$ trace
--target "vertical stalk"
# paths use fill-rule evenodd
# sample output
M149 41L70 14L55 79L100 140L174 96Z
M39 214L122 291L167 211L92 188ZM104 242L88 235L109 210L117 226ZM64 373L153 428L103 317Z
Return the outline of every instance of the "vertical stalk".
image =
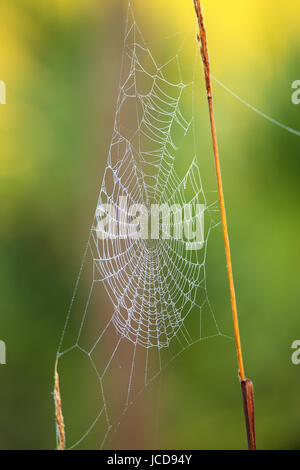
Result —
M233 275L230 246L226 212L219 153L213 105L212 87L211 82L210 65L206 33L200 0L193 0L199 27L199 34L197 38L201 45L200 51L203 64L207 95L211 128L215 164L217 181L221 215L223 235L224 241L231 303L237 356L239 368L239 375L241 383L244 408L248 442L248 446L250 450L256 449L255 442L254 415L254 406L253 385L251 381L245 378L245 374L242 351L238 318L235 289Z
M60 389L59 382L59 375L57 370L58 362L58 358L56 359L54 376L55 380L54 391L55 413L56 418L57 440L57 450L65 450L65 432L64 419L62 411L62 406Z

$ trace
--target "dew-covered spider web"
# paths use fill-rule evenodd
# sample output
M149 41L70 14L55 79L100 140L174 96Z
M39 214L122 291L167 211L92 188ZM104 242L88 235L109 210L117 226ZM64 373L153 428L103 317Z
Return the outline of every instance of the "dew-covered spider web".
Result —
M184 43L179 41L176 54L162 63L157 62L143 36L129 7L123 50L121 76L112 138L96 211L58 352L62 397L66 428L67 448L108 447L111 435L117 429L131 404L171 361L192 344L221 333L207 296L206 265L207 244L211 230L217 225L218 213L215 192L211 203L207 200L201 179L196 148L196 127L194 116L195 70L193 69L189 80L185 80L181 69L180 56ZM119 235L137 232L140 228L126 214L125 197L129 207L142 204L148 209L153 205L175 207L200 204L204 209L203 241L197 249L190 249L189 242L176 236L176 213L169 224L160 224L163 233L154 239L144 239ZM118 215L118 235L113 224L107 223L108 237L99 237L99 207L110 203ZM198 223L196 212L190 211L186 221L193 227ZM163 237L166 230L170 238Z
M196 115L200 113L197 98L200 92L200 76L202 72L198 47L194 39L195 60L184 63L185 41L180 34L171 37L159 58L145 39L129 6L123 47L121 73L112 137L94 217L57 354L61 385L62 402L66 428L67 448L110 448L113 444L113 437L121 427L131 408L167 366L190 346L208 338L223 336L208 298L206 265L210 234L219 223L219 215L216 192L207 190L202 183L199 166L203 157ZM194 208L199 205L204 208L203 241L192 250L189 241L178 236L176 210L167 224L160 221L158 236L142 240L138 235L141 228L127 208L143 206L148 215L152 206L183 208L190 204ZM251 106L214 77L216 82L237 99L267 120L296 136L300 133ZM105 213L107 224L105 237L101 234L103 215L98 209L109 205L114 208L114 213ZM134 439L138 433L138 422L145 417L133 414L134 426L130 425L128 440ZM197 226L199 215L192 210L185 221L192 229ZM186 65L193 62L191 70Z
M142 34L129 5L122 57L121 75L112 136L96 210L57 354L66 429L67 448L108 448L112 445L112 437L119 429L132 406L145 390L175 358L192 345L208 338L222 335L208 297L206 266L209 236L219 222L217 195L204 189L200 173L199 132L195 109L196 96L199 92L201 67L198 47L195 40L195 59L192 70L182 66L185 44L180 34L173 36L171 42L175 49L173 55L167 45L165 54L158 58ZM187 240L176 236L176 213L168 224L160 224L160 236L150 239L142 239L136 236L141 228L128 213L128 207L144 206L148 213L153 203L159 206L180 207L201 205L204 209L203 241L197 249L191 249ZM244 104L274 124L295 135L300 133L256 109L214 78L216 82ZM100 237L102 215L98 209L109 204L114 208L114 215L107 213L107 237ZM192 227L198 226L197 214L191 210L186 222ZM139 425L135 422L132 430Z

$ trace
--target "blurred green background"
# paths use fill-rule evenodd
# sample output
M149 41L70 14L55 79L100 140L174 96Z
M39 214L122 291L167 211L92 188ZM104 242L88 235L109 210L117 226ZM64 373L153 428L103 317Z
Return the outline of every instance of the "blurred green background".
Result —
M7 343L7 365L0 367L0 449L43 449L55 447L55 428L52 392L55 355L96 203L112 133L127 5L127 1L80 0L76 2L64 0L14 0L0 4L0 77L7 85L7 104L0 108L2 220L1 227L1 294L0 339ZM300 337L299 304L299 231L300 227L299 190L299 139L258 116L215 84L215 105L228 214L246 371L255 384L258 447L272 449L300 449L300 368L291 363L291 343ZM269 0L245 0L238 5L236 0L205 0L204 4L213 74L250 103L291 127L300 129L300 107L291 103L291 83L300 78L299 51L299 1L287 1L283 12ZM131 447L223 449L244 448L246 444L233 340L217 337L194 346L172 364L156 385L160 397L150 424L142 419L139 439ZM147 37L158 41L172 32L196 32L192 0L132 2L139 23ZM224 255L221 232L217 229L211 239L207 278L210 298L223 331L233 337ZM200 170L207 176L206 187L216 190L204 88L200 111L203 118ZM121 438L114 445L122 448Z

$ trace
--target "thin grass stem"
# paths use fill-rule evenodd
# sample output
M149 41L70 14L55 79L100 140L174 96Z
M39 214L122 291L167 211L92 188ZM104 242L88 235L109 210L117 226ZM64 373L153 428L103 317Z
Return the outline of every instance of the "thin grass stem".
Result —
M229 237L226 212L221 169L214 112L211 80L210 65L206 32L201 4L200 0L193 0L199 27L199 34L197 38L200 44L200 52L203 64L208 103L212 137L213 148L216 172L221 215L224 242L230 294L234 329L236 347L239 370L239 376L242 389L245 417L249 449L255 450L254 406L253 383L245 377L243 358L238 317L235 288L233 274Z

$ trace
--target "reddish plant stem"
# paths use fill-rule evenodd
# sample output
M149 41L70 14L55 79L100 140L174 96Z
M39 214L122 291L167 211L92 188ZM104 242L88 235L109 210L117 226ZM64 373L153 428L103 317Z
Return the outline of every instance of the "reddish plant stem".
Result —
M57 366L58 360L56 360L54 377L55 379L54 391L55 413L56 418L57 438L57 450L65 450L65 432L64 419L62 411L62 405L60 389L59 382L59 375L57 370Z
M239 369L239 375L241 383L244 407L246 425L248 441L248 446L250 450L256 449L255 442L254 413L254 405L253 384L245 376L239 326L235 289L233 275L230 246L226 212L219 153L213 105L212 87L211 82L209 53L208 52L207 38L203 15L200 0L193 0L199 27L199 34L197 38L201 45L200 52L203 64L207 95L211 128L215 164L217 181L221 215L223 235L224 240L228 277L233 319L235 339Z

